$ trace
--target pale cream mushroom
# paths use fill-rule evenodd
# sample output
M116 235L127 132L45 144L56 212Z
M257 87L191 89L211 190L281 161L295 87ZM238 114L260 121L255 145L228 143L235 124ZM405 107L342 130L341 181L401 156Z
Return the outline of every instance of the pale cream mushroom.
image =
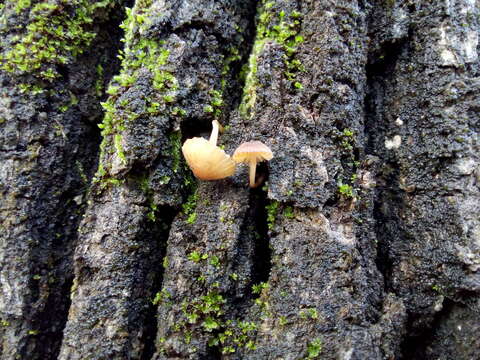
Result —
M233 175L235 171L236 165L234 161L223 150L216 146L220 124L215 119L212 123L212 132L209 140L197 137L189 139L187 139L182 147L182 152L188 165L196 177L202 180L218 180Z
M260 184L255 183L256 166L257 162L260 162L265 160L269 161L273 158L273 154L269 147L259 141L250 141L242 144L236 149L232 157L233 160L238 163L243 162L249 164L249 183L252 188L257 186Z

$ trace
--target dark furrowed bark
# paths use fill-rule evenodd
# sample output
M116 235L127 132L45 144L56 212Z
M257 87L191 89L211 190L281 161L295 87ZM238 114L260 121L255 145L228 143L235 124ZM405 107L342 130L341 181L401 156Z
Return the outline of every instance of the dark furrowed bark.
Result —
M478 346L479 240L479 116L478 3L470 0L430 1L265 0L257 1L217 0L200 1L137 0L124 23L124 49L118 53L122 68L104 65L103 70L117 74L104 94L95 66L115 57L117 42L105 45L113 21L83 26L104 28L90 44L90 31L69 33L68 48L60 47L54 60L42 56L20 60L24 47L29 55L42 41L13 36L25 31L13 25L28 22L42 23L34 14L47 12L52 24L75 17L75 6L91 9L85 0L54 0L63 9L33 2L0 1L2 34L0 61L3 88L0 100L0 168L2 239L0 243L1 358L68 359L378 359L474 359ZM248 166L238 165L235 176L214 182L194 180L180 151L186 138L209 135L214 118L226 126L218 141L229 155L242 141L261 140L273 149L274 158L257 166L258 189L248 188ZM87 197L84 193L97 156L98 133L93 126L100 114L98 93L105 99L99 166ZM102 55L74 54L78 46L98 48ZM114 3L101 2L96 17L103 20ZM42 31L61 45L63 39L57 26L56 32ZM84 169L87 182L82 185L76 169ZM53 68L63 77L47 82ZM60 350L61 334L69 306L68 320ZM37 94L39 85L48 85L49 92Z
M470 358L468 347L476 341L472 336L477 327L468 321L463 329L464 337L460 339L445 331L448 324L456 323L469 312L473 318L479 317L477 301L479 288L477 247L479 193L478 184L478 117L471 114L477 107L479 62L476 48L478 43L478 6L470 2L457 1L449 3L426 2L422 3L396 3L389 7L383 7L383 16L374 17L372 29L377 51L372 52L370 69L380 69L382 61L386 65L383 74L372 74L372 116L372 148L384 161L381 171L377 201L378 236L381 245L387 288L403 299L409 314L408 334L403 344L403 355L407 358L422 358L441 353L444 345L449 357ZM451 305L455 302L471 304L469 306ZM378 15L382 14L381 7L377 5ZM392 56L396 57L396 61L388 61Z
M227 111L239 98L231 89L237 83L238 63L242 56L245 37L249 36L248 3L232 1L212 1L193 5L189 2L137 1L125 24L127 30L122 70L110 86L103 129L102 153L97 177L87 214L81 226L81 245L77 248L75 258L75 288L60 359L105 358L147 358L152 346L142 340L156 335L144 333L152 330L149 308L158 288L153 279L167 269L163 282L169 282L169 250L164 260L159 247L165 247L166 239L155 228L159 222L169 228L174 215L179 212L180 205L192 191L193 181L187 176L180 152L182 138L210 130L213 118L223 119L222 110ZM169 232L176 233L179 225L175 219ZM168 215L155 210L161 206L168 207ZM159 332L165 327L162 316L158 326ZM85 340L81 343L77 340L79 336Z
M85 195L93 169L96 165L96 157L99 141L99 134L96 123L101 115L98 89L103 81L117 65L113 55L119 39L119 31L107 32L103 28L118 23L118 6L110 4L101 7L92 15L96 25L88 24L76 16L84 4L71 4L68 9L74 22L85 32L90 32L92 40L78 44L79 56L60 47L52 49L66 58L66 64L55 63L49 67L55 79L49 81L41 74L47 64L37 69L34 65L35 53L28 51L20 58L28 65L20 70L14 66L8 55L15 57L20 50L16 45L28 38L33 30L25 26L40 22L34 19L36 2L21 5L7 0L1 10L1 80L0 132L1 136L0 163L0 226L2 230L0 245L0 319L0 351L2 359L56 359L68 311L70 286L72 282L72 253L77 236L76 230L85 205ZM52 20L66 21L58 11L61 2L51 2ZM36 41L50 41L49 35L39 32ZM106 68L102 75L97 69ZM23 42L27 48L31 43Z
M362 3L333 1L322 3L277 1L270 10L267 5L259 11L270 18L265 38L257 35L258 46L255 96L246 95L250 113L236 118L232 123L238 133L261 139L271 146L276 156L269 164L270 174L268 183L270 242L272 249L272 268L268 282L252 309L248 318L257 323L256 348L242 350L238 358L314 357L329 358L347 357L376 359L392 355L400 342L393 337L382 337L386 332L401 331L405 312L399 300L392 296L383 299L382 281L375 264L376 248L372 217L373 183L378 160L365 154L367 143L364 127L364 96L366 85L365 65L367 61L367 30L366 13ZM294 53L276 32L276 28L291 24L297 31Z

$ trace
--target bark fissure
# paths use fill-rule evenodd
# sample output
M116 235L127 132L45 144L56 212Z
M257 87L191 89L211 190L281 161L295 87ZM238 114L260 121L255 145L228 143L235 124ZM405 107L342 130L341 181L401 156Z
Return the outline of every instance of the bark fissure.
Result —
M454 306L454 302L446 297L441 304L442 310L438 311L431 322L430 326L424 327L420 330L411 326L417 319L408 319L407 331L400 348L400 358L407 360L419 360L428 359L427 348L435 335L435 329L438 329L442 323L448 316L451 312ZM410 316L416 316L415 314Z
M400 189L396 185L399 179L398 166L394 159L384 158L384 153L377 154L377 148L379 143L381 144L386 132L384 115L386 84L392 81L392 74L395 69L399 56L408 48L408 38L384 44L379 49L373 45L374 50L369 54L370 61L366 67L365 118L365 133L366 137L365 152L370 155L380 156L382 164L378 170L377 179L378 184L376 188L373 207L373 216L375 220L375 230L377 245L377 255L375 260L379 271L383 276L385 292L393 291L390 282L392 267L392 261L389 253L390 227L394 227L398 219L394 214L390 215L380 207L385 206L385 199L392 203L397 203L401 201Z
M155 270L153 276L153 280L150 292L152 295L157 293L161 290L163 281L165 256L168 236L171 227L175 216L177 215L175 209L168 206L163 206L155 211L155 230L153 231L151 241L155 241L159 243L157 259L153 264ZM141 360L151 360L156 350L155 342L157 333L157 317L156 319L157 307L153 303L153 295L152 297L145 314L145 319L143 335L141 341L144 348L141 356Z
M253 268L252 281L251 285L263 282L268 282L272 265L271 260L270 238L269 231L267 206L269 202L266 191L259 188L250 191L249 211L254 220L255 228L255 233L254 237L255 241L254 251L254 255L252 260L253 264Z

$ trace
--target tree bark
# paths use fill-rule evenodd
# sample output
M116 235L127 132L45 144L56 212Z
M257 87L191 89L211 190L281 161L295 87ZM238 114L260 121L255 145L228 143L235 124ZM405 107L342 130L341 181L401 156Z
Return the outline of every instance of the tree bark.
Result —
M478 42L480 3L474 0L417 1L343 0L209 0L198 2L186 0L23 1L0 1L0 81L0 159L0 359L473 359L478 357L480 313L480 250L479 75ZM257 165L258 188L249 188L248 166L239 165L234 176L216 181L195 180L180 151L185 139L208 136L214 119L226 128L217 141L229 155L243 142L258 140L272 148L274 159Z

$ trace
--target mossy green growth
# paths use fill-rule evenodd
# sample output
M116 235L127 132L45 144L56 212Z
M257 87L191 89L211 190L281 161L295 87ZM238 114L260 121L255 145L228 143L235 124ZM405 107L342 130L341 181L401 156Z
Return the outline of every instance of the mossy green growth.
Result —
M199 197L197 192L196 191L190 195L187 200L182 206L182 210L183 214L187 217L186 221L188 224L192 224L196 221L197 215L195 211L197 204L198 199Z
M339 183L338 186L338 191L340 194L342 196L346 198L354 198L355 196L355 192L353 186L352 186L348 184Z
M280 45L284 53L285 75L287 79L295 89L299 90L303 89L302 84L296 80L297 73L305 70L300 60L295 58L297 48L304 40L303 36L299 35L299 31L301 14L297 11L293 11L288 15L283 11L276 13L274 9L274 2L263 0L259 11L256 38L249 59L242 100L239 111L244 117L253 116L253 113L249 113L254 107L256 99L256 89L258 85L257 73L258 65L258 58L263 50L264 46L267 41L273 41Z
M98 97L100 97L103 95L104 85L104 69L102 65L102 64L99 63L96 68L97 78L95 84L95 92Z
M157 115L167 110L167 106L174 101L176 91L178 87L176 78L168 71L163 68L167 63L169 55L169 50L164 48L165 42L145 38L140 36L139 29L147 23L146 12L151 1L139 1L134 9L126 9L127 17L121 26L125 31L125 38L121 40L126 43L124 51L120 51L119 57L122 61L121 73L115 76L107 91L110 96L102 105L105 111L103 122L99 126L102 130L101 158L99 168L96 175L97 181L107 174L107 164L105 160L106 156L115 153L125 165L128 161L126 153L122 145L122 132L137 119L143 116L147 117ZM134 86L139 77L139 71L149 70L152 89L156 90L153 96L145 98L145 105L144 109L132 108L127 97L121 97L128 89ZM174 172L178 169L180 161L180 132L173 132L170 138L172 147ZM170 112L174 116L184 116L185 112L175 106Z
M341 147L347 151L353 151L354 146L353 148L355 142L354 133L351 129L347 128L345 128L342 132L340 136L341 138Z
M172 327L172 331L185 334L184 339L185 344L189 344L193 333L202 333L208 340L208 346L218 346L223 354L228 354L235 353L237 349L242 347L248 350L252 350L256 348L254 340L257 329L257 325L254 322L244 321L237 319L224 319L227 312L226 304L227 302L224 296L216 290L209 290L206 294L192 299L184 300L181 305L182 309L181 318ZM170 298L160 292L154 301L160 305L169 306Z
M142 175L137 177L131 177L131 179L135 180L142 191L146 197L148 209L146 216L149 221L156 222L156 213L158 209L158 205L154 201L154 192L151 188L150 183L150 179L146 173Z
M274 200L272 200L269 205L266 206L267 214L267 225L269 230L272 230L274 227L279 208L279 202Z
M322 343L321 339L317 338L313 340L307 345L307 359L314 359L318 358L322 350Z
M215 118L217 118L221 115L223 104L223 95L221 91L215 90L214 89L209 91L210 98L211 98L210 102L211 103L204 106L204 111L208 113L212 113Z
M165 289L163 289L155 295L155 297L152 301L153 305L158 305L163 303L169 300L171 297L172 296L168 290L164 288Z
M294 211L292 206L288 206L284 208L283 214L286 218L290 219L294 218Z
M203 260L207 260L209 256L207 255L209 254L203 254L195 250L191 252L190 252L187 258L191 261L198 263Z
M23 10L29 8L31 5L31 0L16 0L15 11L17 15L21 13Z
M260 282L262 283L252 285L252 293L255 294L260 295L265 288L265 290L269 289L270 285L269 284L265 282Z
M174 131L176 132L172 132L169 136L169 139L171 151L172 165L172 169L176 174L180 168L181 158L181 146L182 148L181 139L181 132L179 131Z
M126 163L126 157L123 149L122 142L122 135L120 134L115 134L114 137L114 145L117 153L119 157L122 161L124 163Z
M10 326L10 323L9 322L5 320L1 320L0 323L1 326L6 327Z
M13 38L13 43L9 44L8 50L0 55L0 68L15 75L22 75L31 74L42 80L51 81L61 76L57 70L57 65L67 64L89 47L96 34L94 30L94 16L98 9L109 5L113 0L98 1L93 3L87 0L69 0L41 1L17 0L15 4L15 10L17 14L29 10L29 21L23 34Z

